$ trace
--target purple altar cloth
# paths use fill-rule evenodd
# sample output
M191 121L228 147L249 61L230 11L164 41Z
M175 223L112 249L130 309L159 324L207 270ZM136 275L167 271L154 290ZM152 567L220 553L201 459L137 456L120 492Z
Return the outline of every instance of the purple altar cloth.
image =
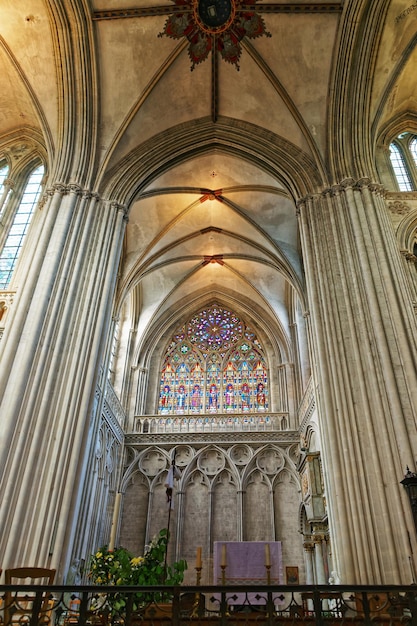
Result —
M265 542L214 542L214 584L222 584L222 570L221 565L223 546L226 546L225 584L249 585L254 584L267 584L266 554L265 545L269 543L271 569L270 570L270 584L283 584L282 559L281 542L277 541ZM233 594L233 598L228 595L228 603L241 605L248 601L252 604L265 604L266 598L261 594L249 593L247 594Z

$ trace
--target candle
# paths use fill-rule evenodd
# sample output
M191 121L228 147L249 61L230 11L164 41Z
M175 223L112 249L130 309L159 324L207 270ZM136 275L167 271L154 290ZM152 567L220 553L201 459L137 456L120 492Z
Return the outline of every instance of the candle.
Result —
M224 544L222 545L221 554L221 567L226 567L227 565L227 560L226 545Z
M116 493L112 522L110 539L109 544L108 550L113 552L115 545L116 532L118 524L120 507L122 493Z
M196 562L196 568L202 569L202 547L197 547Z
M266 567L270 567L271 566L270 551L270 547L269 543L266 543L265 546L265 565Z

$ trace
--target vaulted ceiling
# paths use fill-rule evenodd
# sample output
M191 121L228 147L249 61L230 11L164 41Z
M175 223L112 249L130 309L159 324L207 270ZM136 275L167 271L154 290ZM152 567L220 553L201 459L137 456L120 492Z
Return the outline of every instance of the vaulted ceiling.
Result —
M415 70L417 66L415 10L409 0L332 2L239 2L235 0L192 1L122 0L0 0L0 142L25 136L25 145L44 146L50 173L59 179L65 158L72 161L70 178L83 171L93 189L130 205L118 294L120 301L136 293L138 329L143 335L151 322L203 293L217 294L230 302L261 308L289 338L289 310L293 289L303 298L302 258L298 238L296 199L304 194L317 191L349 175L377 175L373 160L380 135L401 116L416 118L417 102Z

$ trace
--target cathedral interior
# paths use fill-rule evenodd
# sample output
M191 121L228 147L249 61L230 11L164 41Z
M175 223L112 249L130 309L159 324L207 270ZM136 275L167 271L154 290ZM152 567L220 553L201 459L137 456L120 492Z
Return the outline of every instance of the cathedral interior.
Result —
M417 5L407 0L167 0L0 0L0 528L0 568L30 565L57 568L57 582L65 581L72 566L84 579L90 554L112 540L139 555L151 538L170 522L170 559L187 558L186 582L192 583L196 551L202 549L202 582L212 584L215 542L278 542L280 553L279 583L327 584L331 578L349 584L409 584L417 582L417 535L409 499L401 482L407 469L415 473L417 454ZM171 510L166 503L166 480L173 462L178 471Z

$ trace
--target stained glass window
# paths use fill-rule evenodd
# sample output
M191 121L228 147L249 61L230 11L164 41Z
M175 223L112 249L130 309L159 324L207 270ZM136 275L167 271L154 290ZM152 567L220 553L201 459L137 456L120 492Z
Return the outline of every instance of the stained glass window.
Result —
M161 370L158 405L159 414L245 413L264 412L269 410L268 370L262 345L251 328L234 312L218 305L214 304L193 315L187 323L176 329L166 351ZM197 421L196 428L200 427Z

